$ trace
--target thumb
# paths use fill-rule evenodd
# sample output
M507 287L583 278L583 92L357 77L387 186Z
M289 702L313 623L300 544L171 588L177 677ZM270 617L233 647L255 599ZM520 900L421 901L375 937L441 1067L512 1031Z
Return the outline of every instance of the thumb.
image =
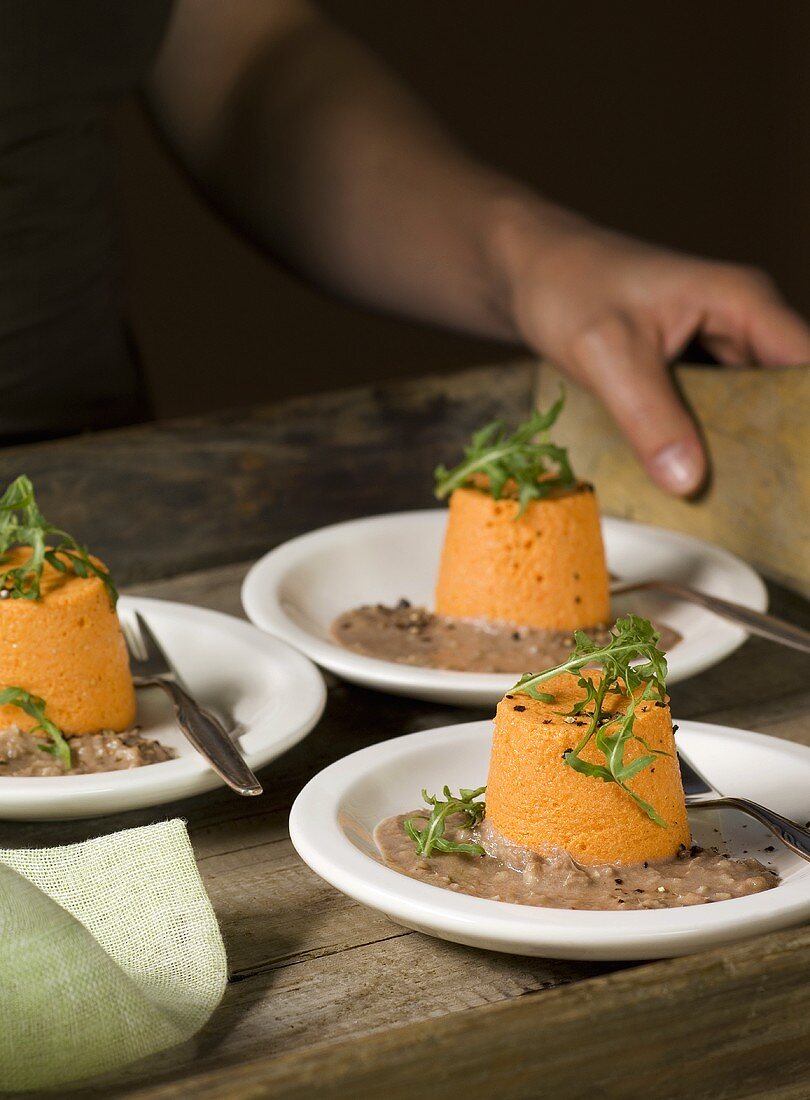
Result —
M691 496L701 488L707 473L706 457L694 422L677 394L661 352L655 341L635 327L626 317L614 316L580 335L569 358L572 374L581 379L601 400L631 445L654 482L671 494L684 497Z

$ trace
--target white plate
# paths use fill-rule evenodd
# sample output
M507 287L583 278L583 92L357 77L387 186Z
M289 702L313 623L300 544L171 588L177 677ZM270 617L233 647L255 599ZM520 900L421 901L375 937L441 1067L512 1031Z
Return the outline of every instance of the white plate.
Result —
M732 855L750 854L778 870L783 882L770 891L722 902L666 910L593 912L531 907L468 896L411 879L381 864L370 833L382 818L421 806L421 788L436 792L444 786L475 788L486 781L491 739L491 722L476 722L420 732L370 746L327 767L310 781L292 805L290 835L299 855L319 876L344 893L409 928L455 942L502 952L570 959L641 959L682 955L797 923L810 917L810 864L788 851L755 822L734 811L696 811L689 816L696 842L709 845L718 841L712 829L717 826ZM747 796L802 822L810 816L810 749L759 734L689 721L681 723L677 738L684 751L722 792ZM777 847L773 854L762 851L771 843Z
M431 607L447 515L446 508L373 517L333 525L289 541L261 558L250 570L243 585L242 600L247 615L257 626L291 643L322 666L352 682L398 694L459 705L494 705L526 669L517 667L513 676L424 669L356 654L331 640L329 625L342 612L365 603L395 604L403 596L416 605ZM609 571L629 581L658 577L686 582L702 590L758 610L767 608L766 586L748 565L724 550L688 536L619 519L604 518L603 529ZM670 651L668 681L673 684L722 660L746 639L745 630L698 607L647 593L615 599L615 611L631 610L671 626L682 635L682 641Z
M118 609L123 622L138 609L147 620L196 699L217 713L230 716L242 732L237 741L250 767L258 770L300 740L314 727L325 706L325 687L321 674L306 657L247 623L221 613L157 599L121 597ZM176 750L177 759L133 769L84 775L52 777L0 777L0 819L44 820L88 817L159 805L214 788L223 783L177 729L169 701L159 688L137 689L138 719L142 734Z

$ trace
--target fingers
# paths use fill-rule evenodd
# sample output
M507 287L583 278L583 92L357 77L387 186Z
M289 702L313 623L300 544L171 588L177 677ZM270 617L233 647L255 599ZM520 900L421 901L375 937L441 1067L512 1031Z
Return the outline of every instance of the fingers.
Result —
M691 496L702 486L707 472L706 458L696 427L675 391L660 348L652 335L641 331L629 318L615 314L581 334L574 342L568 364L563 363L599 397L635 450L650 476L661 488L677 496Z
M755 271L732 269L730 273L719 274L707 272L704 281L706 309L703 340L721 362L729 365L758 364L764 366L782 366L810 363L810 325L786 304L771 279Z
M793 365L810 362L810 326L778 297L771 300L764 298L756 301L751 307L749 325L749 341L754 361L764 366L778 366Z

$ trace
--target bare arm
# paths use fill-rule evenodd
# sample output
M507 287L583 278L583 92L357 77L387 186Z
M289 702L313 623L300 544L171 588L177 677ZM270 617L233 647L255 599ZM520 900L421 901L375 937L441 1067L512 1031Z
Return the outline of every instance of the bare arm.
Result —
M696 334L725 362L785 363L810 359L810 333L759 274L656 249L590 225L471 159L451 141L427 111L361 45L335 27L304 0L179 0L151 85L150 98L159 123L181 160L223 210L274 254L322 285L366 304L483 335L519 341L548 356L602 398L658 483L685 495L700 484L706 462L694 427L671 386L665 366Z
M484 232L499 193L517 188L472 162L448 140L436 122L363 47L322 18L304 0L181 0L153 80L153 102L159 121L184 163L230 215L275 253L320 284L369 304L488 335L519 339L506 310L504 286L497 286Z

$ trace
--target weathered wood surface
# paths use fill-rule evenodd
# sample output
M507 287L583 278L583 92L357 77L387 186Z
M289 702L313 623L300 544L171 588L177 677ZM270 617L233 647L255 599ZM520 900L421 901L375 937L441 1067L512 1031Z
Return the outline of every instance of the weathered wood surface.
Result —
M68 1098L392 1096L459 1086L484 1097L662 1096L806 1098L809 1048L800 1030L810 1011L810 930L789 931L695 958L640 965L577 963L503 956L448 944L402 929L323 884L296 858L286 830L290 803L308 778L334 759L382 738L485 714L379 695L332 681L324 719L306 740L264 771L266 795L246 802L223 789L170 806L78 823L0 823L0 844L11 846L52 846L178 814L186 818L203 877L224 931L232 978L223 1004L203 1033L188 1044L59 1096ZM45 486L44 505L105 554L124 578L183 574L141 586L142 592L240 613L238 591L247 558L303 530L357 514L429 504L429 472L473 427L494 414L517 420L531 405L534 371L521 365L451 379L288 403L279 410L139 429L0 453L7 477L24 470ZM676 715L732 723L810 744L810 702L806 657L754 638L720 666L672 689ZM809 626L809 604L774 585L772 609Z
M93 434L42 444L0 449L0 484L26 472L35 482L43 512L93 548L111 567L122 583L157 578L254 557L304 530L363 515L432 506L433 469L441 461L455 458L473 430L492 418L521 419L531 404L534 379L531 365L517 364L295 399L261 408Z
M708 1100L761 1097L806 1100L810 1069L806 1018L807 978L810 967L810 931L803 929L670 963L648 965L537 994L384 1031L364 1039L325 1044L249 1064L221 1069L192 1082L197 1100L255 1100L263 1096L292 1100L388 1097L392 1100L413 1100L413 1096L466 1094L503 1100L569 1100L657 1098L661 1100ZM137 1091L132 1100L175 1100L190 1093L190 1084Z
M332 681L324 720L304 742L264 771L266 795L246 802L222 790L167 807L89 821L54 824L5 823L0 829L4 846L64 843L177 814L187 819L199 866L226 938L232 979L222 1006L203 1033L189 1043L82 1088L61 1092L66 1099L120 1097L403 1096L414 1091L427 1060L435 1086L471 1069L487 1084L481 1095L534 1096L553 1081L548 1096L585 1096L598 1080L606 1097L619 1097L631 1066L645 1085L661 1096L734 1097L762 1095L767 1078L784 1086L810 1073L808 1053L794 1034L810 1009L810 929L759 938L750 944L691 959L633 966L567 962L496 955L438 941L404 930L325 885L299 861L288 839L287 817L291 801L308 778L332 760L378 739L432 726L484 717L484 713L388 697ZM720 666L673 688L673 708L678 716L731 722L810 744L810 707L806 657L754 638ZM246 566L236 565L140 586L136 591L239 613L238 589ZM799 621L810 622L807 603L782 589L772 588L773 607ZM736 1050L752 1055L746 1071L728 1070ZM621 1029L594 1027L594 1020L619 1018ZM496 1006L520 1008L514 1024ZM798 1047L786 1058L788 1039Z
M675 377L688 405L693 409L705 437L712 464L712 479L700 500L688 503L675 501L651 483L605 411L593 396L568 383L568 404L554 436L572 448L576 470L596 484L603 508L612 514L692 533L726 547L757 566L764 574L810 596L810 432L807 425L810 406L810 367L795 367L770 370L720 369L684 365L675 368ZM561 378L553 368L543 363L539 372L538 402L548 403L557 395Z

